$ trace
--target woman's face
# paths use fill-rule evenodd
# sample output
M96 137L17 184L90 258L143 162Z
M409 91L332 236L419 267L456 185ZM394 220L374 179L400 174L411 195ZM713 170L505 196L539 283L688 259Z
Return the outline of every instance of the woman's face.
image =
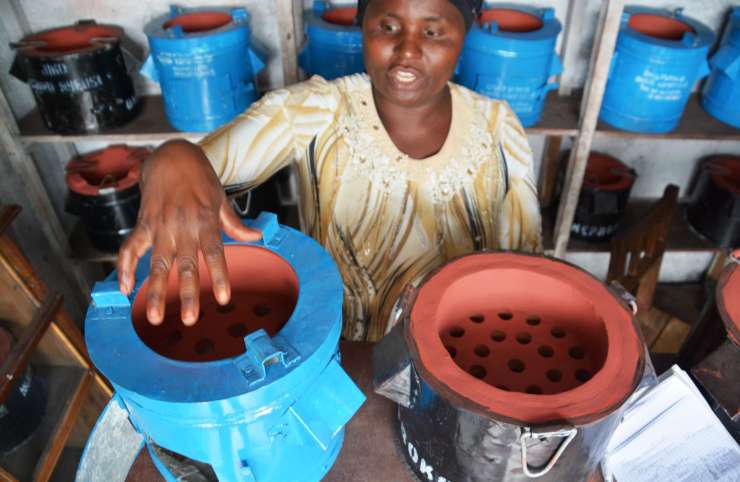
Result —
M367 72L377 93L392 103L408 107L421 106L438 98L453 74L466 34L463 16L448 0L372 0L369 4L363 19L364 57Z

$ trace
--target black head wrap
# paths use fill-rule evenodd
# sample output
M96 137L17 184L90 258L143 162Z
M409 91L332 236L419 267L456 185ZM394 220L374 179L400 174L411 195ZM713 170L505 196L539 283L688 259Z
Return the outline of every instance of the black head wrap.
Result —
M480 14L482 6L483 0L448 0L462 13L467 31L469 30L473 22ZM357 22L361 27L364 14L370 1L371 0L358 0L358 7Z

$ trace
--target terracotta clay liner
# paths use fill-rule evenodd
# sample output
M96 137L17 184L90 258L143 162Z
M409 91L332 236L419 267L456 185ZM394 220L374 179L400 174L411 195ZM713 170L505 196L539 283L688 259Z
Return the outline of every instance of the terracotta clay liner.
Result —
M338 8L325 11L322 15L322 19L327 22L332 24L344 26L353 26L355 23L355 19L357 15L357 8L352 8L349 7L345 8Z
M713 181L724 190L740 195L740 157L728 155L723 156L714 156L709 162L709 167Z
M694 32L694 29L688 24L677 19L665 16L650 14L635 14L630 17L628 23L629 27L642 34L652 37L664 40L678 41L681 40L684 34L690 32Z
M540 30L543 26L543 22L537 16L514 9L500 8L484 9L478 22L482 25L493 23L497 23L499 31L515 33L525 33Z
M622 191L630 188L634 182L636 177L625 164L613 157L602 153L592 152L589 157L584 178L584 186L593 189L598 189L608 191Z
M723 271L719 280L717 290L717 305L730 339L734 344L740 347L740 265L733 263ZM733 254L736 259L740 259L740 249L736 249Z
M166 30L175 26L180 26L185 33L196 33L209 31L217 29L229 24L232 20L231 16L223 12L210 11L204 12L190 13L178 16L164 23L162 27Z
M42 43L44 45L21 47L23 54L30 56L51 56L87 52L99 47L95 41L99 39L120 39L123 35L123 31L119 26L91 24L89 25L78 25L56 28L24 37L20 44Z
M98 195L101 189L114 189L120 191L131 187L138 183L140 175L141 164L149 154L149 150L145 148L133 148L122 145L115 145L107 148L78 157L69 163L66 168L66 183L71 191L82 195L91 196Z
M166 302L166 315L162 324L155 326L147 322L145 311L149 280L145 281L136 295L132 310L132 318L136 332L143 342L154 351L168 358L181 361L196 362L214 361L241 355L245 350L243 337L261 328L274 337L290 318L298 298L298 280L291 266L281 257L266 249L250 246L227 245L225 251L232 293L232 302L226 306L219 305L213 296L211 280L201 256L199 263L201 313L197 323L189 328L181 322L181 316L176 267L170 273Z
M414 302L406 332L425 380L441 393L450 394L479 411L523 423L594 420L619 406L634 391L643 361L642 345L631 316L603 284L585 272L568 264L537 256L507 253L483 253L463 257L441 268L422 285Z

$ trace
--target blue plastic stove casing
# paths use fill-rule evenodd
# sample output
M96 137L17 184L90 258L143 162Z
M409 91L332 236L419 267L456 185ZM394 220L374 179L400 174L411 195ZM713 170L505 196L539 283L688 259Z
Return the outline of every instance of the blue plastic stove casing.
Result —
M511 4L487 4L486 8L513 10L536 17L542 21L542 28L528 32L513 32L501 31L496 21L480 25L474 24L467 36L458 66L457 82L486 96L507 101L525 127L532 126L538 122L542 113L547 92L559 86L554 82L549 82L550 78L562 72L562 64L554 49L561 27L551 8L541 9Z
M364 396L340 366L338 347L342 318L343 284L337 268L330 256L312 239L290 228L278 225L275 214L262 213L252 225L263 232L263 242L241 243L225 238L225 244L244 244L262 247L282 257L294 269L299 285L298 300L291 317L272 339L261 329L245 336L246 351L239 356L208 362L185 362L167 358L150 349L137 335L131 316L131 305L149 271L150 254L140 260L137 271L137 287L129 298L121 294L117 287L115 271L105 282L96 283L85 324L85 337L90 356L96 367L113 385L116 395L103 414L88 443L80 467L90 466L94 461L96 432L104 430L102 421L108 412L125 407L130 423L146 442L158 468L168 480L176 480L152 450L152 444L199 462L210 464L220 482L315 482L320 480L333 464L342 445L344 426L364 402ZM99 480L88 471L76 480Z
M719 120L740 129L740 7L735 7L731 11L726 29L720 47L710 60L712 71L703 89L702 104L707 112Z
M313 10L304 13L306 43L299 55L299 65L304 72L309 75L319 75L328 80L352 74L364 72L363 48L362 33L360 27L355 25L349 26L334 24L326 21L321 17L326 11L332 8L327 0L315 0Z
M629 131L651 133L669 132L676 128L680 120L694 84L709 73L707 54L715 39L713 32L700 22L682 15L680 9L673 11L641 7L627 7L624 13L600 113L600 119L617 128ZM669 40L646 35L638 32L628 25L630 17L639 14L648 14L674 19L687 24L694 32L686 32L680 40Z
M266 55L251 40L250 16L244 8L221 8L183 9L179 7L172 7L168 15L153 20L145 29L150 48L150 54L141 68L141 73L152 80L160 83L168 121L178 130L192 132L209 132L226 123L242 112L259 97L255 84L255 77L265 66ZM165 29L165 24L174 18L212 12L227 13L232 21L215 29L187 32L178 24Z

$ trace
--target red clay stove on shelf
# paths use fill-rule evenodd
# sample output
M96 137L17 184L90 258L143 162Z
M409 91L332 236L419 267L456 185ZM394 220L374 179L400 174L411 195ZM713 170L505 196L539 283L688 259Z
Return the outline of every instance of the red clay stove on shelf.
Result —
M140 176L140 166L149 153L147 148L134 148L121 145L114 145L107 148L84 155L73 160L67 165L66 181L69 191L66 208L68 212L80 216L92 243L96 248L105 251L115 252L135 226L140 202L139 180Z
M730 256L730 262L719 278L716 289L717 308L727 331L727 339L703 360L691 369L692 374L704 390L710 406L736 441L740 442L740 386L737 382L740 377L740 249L736 249Z
M734 155L717 155L704 160L700 165L692 194L692 199L687 210L687 217L691 227L718 246L731 249L740 245L740 156Z
M619 409L639 385L645 371L644 348L631 313L614 293L586 272L571 265L541 256L496 252L467 255L445 265L427 277L418 288L408 288L399 304L400 321L374 352L376 391L398 402L399 433L407 461L421 480L520 481L542 476L544 480L585 481L595 470L620 415Z
M29 84L44 122L50 130L64 134L94 133L103 129L122 125L133 119L137 112L138 105L132 81L125 63L121 43L124 33L122 28L114 25L97 24L93 21L81 21L76 24L28 35L12 46L18 51L10 72L13 76Z
M574 237L588 241L601 242L611 239L619 228L624 215L632 188L637 177L636 172L619 160L609 155L593 151L589 156L583 183L571 231Z

